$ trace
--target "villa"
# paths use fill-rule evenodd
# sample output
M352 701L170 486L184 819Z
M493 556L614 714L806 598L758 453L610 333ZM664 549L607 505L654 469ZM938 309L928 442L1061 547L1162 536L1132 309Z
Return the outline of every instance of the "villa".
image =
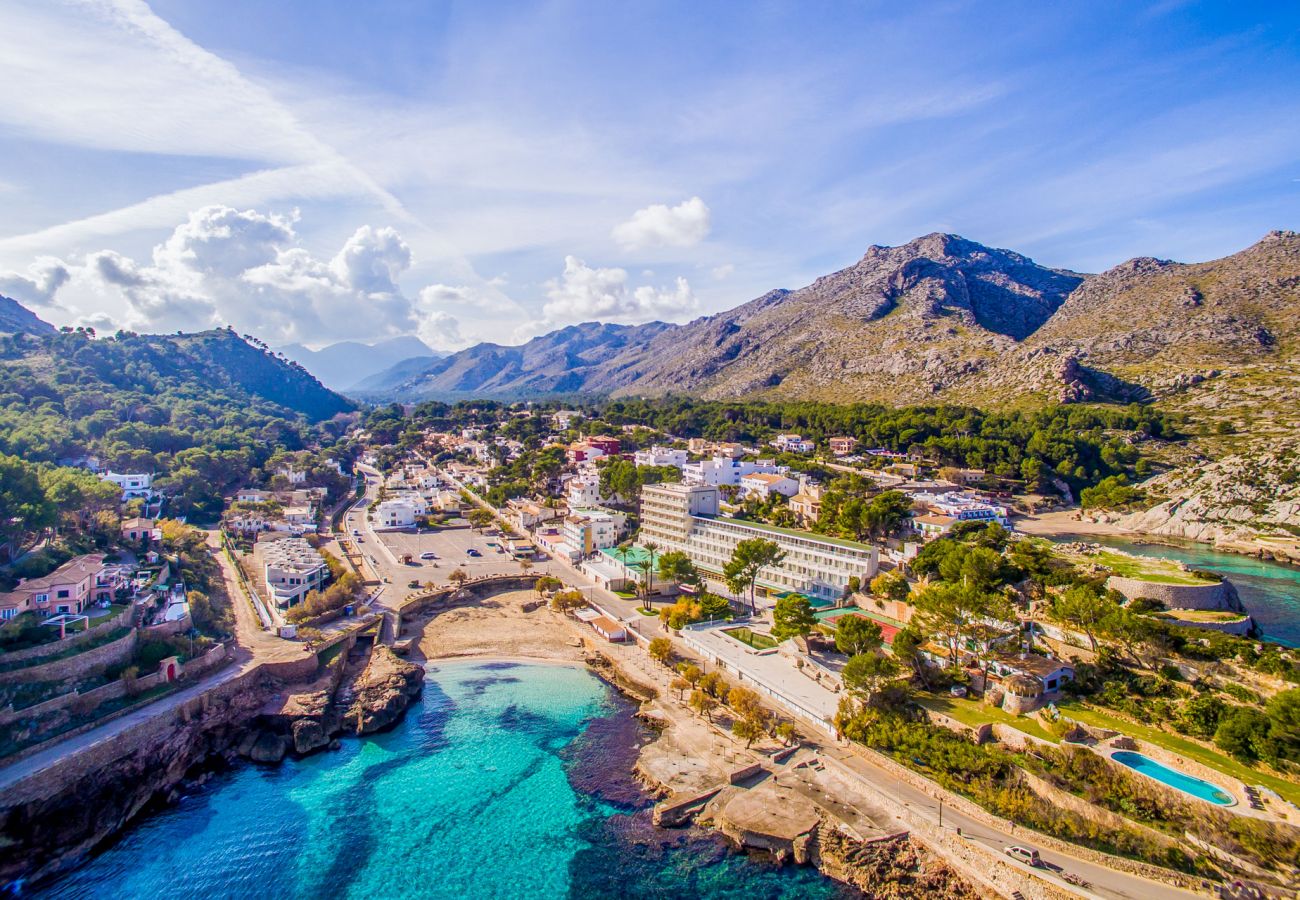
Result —
M117 586L111 573L106 574L103 554L89 554L76 557L60 566L45 577L21 580L12 592L0 593L0 620L7 620L28 612L36 612L43 615L56 614L81 614L90 603L102 600L111 600Z
M259 540L254 547L254 556L262 567L266 585L274 602L281 607L290 607L301 601L310 590L320 590L329 576L329 569L320 553L303 538L295 537Z

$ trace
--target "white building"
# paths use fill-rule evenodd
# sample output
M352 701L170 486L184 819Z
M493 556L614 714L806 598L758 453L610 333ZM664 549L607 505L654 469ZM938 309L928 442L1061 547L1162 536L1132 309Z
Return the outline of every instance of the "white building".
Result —
M259 540L254 548L255 557L262 565L266 584L273 600L279 607L289 607L301 601L309 591L320 589L329 576L329 570L322 556L303 538L292 537L272 540Z
M661 552L675 550L686 552L703 574L717 582L739 541L758 538L775 542L787 555L779 566L762 571L757 584L761 594L769 596L792 590L831 601L842 596L850 578L855 576L865 583L878 572L879 549L861 543L757 523L718 517L719 489L710 485L660 484L641 488L641 542L655 541Z
M561 531L564 543L583 559L598 550L617 546L619 534L626 520L625 516L604 510L578 509L572 511L565 519Z
M741 478L747 475L758 473L769 474L786 474L788 467L776 466L772 460L743 461L720 456L716 456L709 460L685 464L682 468L684 483L714 486L739 486Z
M739 486L743 495L765 501L774 493L780 494L790 498L799 492L799 484L796 480L784 475L772 473L752 473L741 477Z
M412 527L415 523L417 517L426 514L427 508L422 499L411 497L386 500L377 505L374 512L374 527L384 529L394 529Z
M153 474L121 474L108 471L101 474L99 478L117 485L122 491L122 499L147 498L152 495L152 484Z
M290 485L304 484L307 479L307 474L306 470L301 470L291 466L284 466L277 469L277 474L285 477Z
M595 477L577 477L569 480L566 485L565 498L569 508L597 506L601 501L599 486L599 479Z
M996 522L1006 528L1009 518L1009 509L970 491L951 491L940 493L935 493L928 491L919 491L909 495L913 502L924 506L934 515L950 517L958 522L973 521Z
M810 440L805 440L800 434L784 433L778 435L771 441L771 445L781 451L795 453L809 453L815 449L815 443Z
M668 448L660 446L655 446L649 449L636 451L634 455L634 461L637 466L670 466L681 468L688 462L688 454L686 450Z

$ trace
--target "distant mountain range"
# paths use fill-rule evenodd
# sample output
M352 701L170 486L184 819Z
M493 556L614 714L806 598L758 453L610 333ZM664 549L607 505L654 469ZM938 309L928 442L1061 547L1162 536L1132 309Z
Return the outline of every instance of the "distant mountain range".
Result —
M24 333L40 335L56 333L57 328L41 319L28 309L13 299L0 295L0 333Z
M371 344L349 341L339 342L314 351L298 343L275 348L291 360L301 365L332 390L345 391L386 370L414 372L423 364L446 355L433 350L415 336L401 336Z
M726 312L678 325L621 326L591 323L560 329L513 348L484 343L420 366L406 364L366 379L356 391L367 396L408 399L477 396L512 397L556 393L647 395L680 393L718 399L770 397L904 403L966 402L980 405L1097 399L1132 400L1186 393L1191 404L1213 405L1206 392L1292 384L1300 375L1300 234L1275 231L1244 251L1210 262L1189 265L1139 257L1096 276L1049 268L1021 255L946 234L929 234L898 247L871 246L859 262L796 291L776 290Z

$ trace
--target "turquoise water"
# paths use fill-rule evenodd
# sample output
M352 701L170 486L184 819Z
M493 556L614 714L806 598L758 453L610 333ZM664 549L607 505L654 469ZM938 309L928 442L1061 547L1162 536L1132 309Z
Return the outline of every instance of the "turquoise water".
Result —
M1235 801L1228 793L1210 783L1170 768L1143 754L1131 751L1117 751L1110 757L1115 761L1160 782L1210 803L1225 806L1232 805Z
M177 803L128 830L117 843L37 896L56 898L147 898L177 895L205 898L433 898L594 897L811 898L852 896L847 889L807 868L776 868L731 852L715 837L696 830L661 832L649 824L649 800L629 777L642 733L626 703L585 670L570 667L459 662L430 670L423 698L394 731L360 740L346 739L341 750L286 762L275 770L242 766L221 774Z
M1300 568L1241 555L1221 552L1188 542L1168 545L1138 543L1118 537L1082 535L1058 535L1054 539L1060 541L1076 540L1097 543L1139 555L1176 559L1195 567L1213 571L1226 575L1236 588L1247 610L1269 640L1295 647L1300 645Z

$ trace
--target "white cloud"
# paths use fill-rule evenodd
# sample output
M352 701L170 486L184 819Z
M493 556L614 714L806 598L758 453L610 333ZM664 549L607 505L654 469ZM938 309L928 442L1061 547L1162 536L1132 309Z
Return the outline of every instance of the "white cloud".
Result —
M8 272L0 273L0 294L30 305L45 307L54 306L54 295L70 280L70 273L63 261L50 257L43 257L36 260L28 269L26 275L16 272Z
M657 246L687 247L699 243L710 233L711 215L709 208L700 197L695 196L671 208L663 204L656 204L637 210L629 220L616 225L612 231L613 238L627 251Z
M672 289L661 289L646 285L628 290L628 272L620 268L597 268L589 266L575 256L566 256L563 275L546 283L548 301L542 309L546 323L557 324L596 320L635 323L678 316L695 308L696 302L690 286L685 278L678 277Z
M276 344L291 342L318 344L345 339L368 340L414 333L443 348L464 344L458 319L446 307L464 311L486 303L473 289L431 285L412 297L406 296L398 281L412 266L412 251L396 229L364 225L355 231L332 258L320 258L300 245L295 229L296 215L286 216L215 205L193 211L142 263L110 249L91 253L77 266L42 260L32 266L32 277L3 276L46 291L50 298L66 284L77 302L68 305L68 319L100 328L116 322L127 328L151 331L197 330L227 324ZM121 314L104 309L117 299Z
M711 274L714 279L719 281L724 280L731 276L735 271L735 265L731 263L727 263L715 267L711 270Z

